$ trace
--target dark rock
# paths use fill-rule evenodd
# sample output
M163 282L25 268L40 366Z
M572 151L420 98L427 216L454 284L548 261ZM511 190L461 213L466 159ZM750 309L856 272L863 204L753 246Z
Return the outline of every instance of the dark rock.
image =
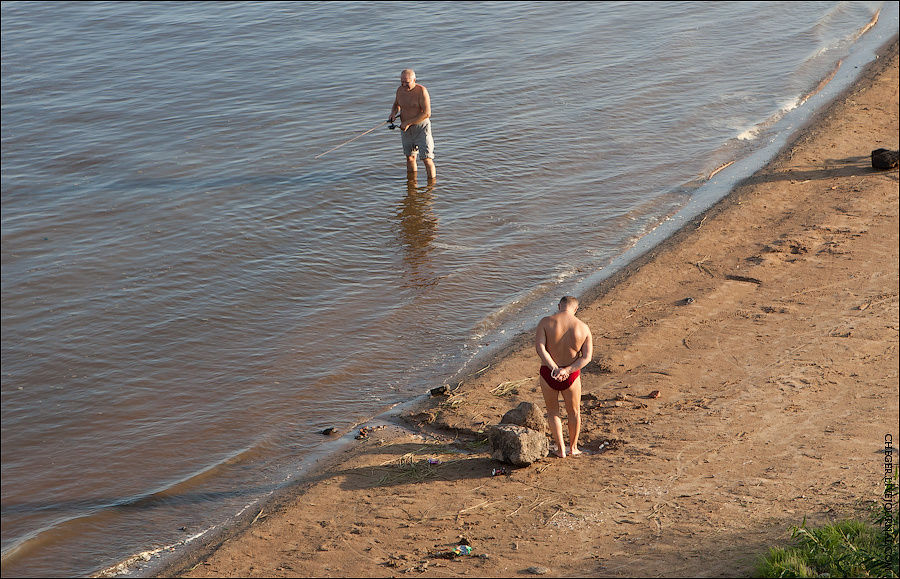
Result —
M449 389L447 385L442 385L442 386L434 388L430 390L430 395L434 396L449 395Z
M524 427L542 433L547 432L548 428L548 424L543 412L531 402L521 402L519 406L505 413L500 422L502 424L512 424Z
M880 170L886 170L896 168L900 165L900 151L892 151L887 149L879 148L871 152L871 156L872 168Z
M740 282L751 283L758 285L762 285L762 281L756 278L746 276L738 275L726 275L725 278L732 281L736 281Z

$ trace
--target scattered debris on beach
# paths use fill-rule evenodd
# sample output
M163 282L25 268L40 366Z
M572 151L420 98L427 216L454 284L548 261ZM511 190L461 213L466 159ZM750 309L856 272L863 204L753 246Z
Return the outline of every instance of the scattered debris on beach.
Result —
M358 440L360 440L368 438L369 434L375 431L382 430L386 427L383 425L378 426L374 426L364 427L360 428L359 432L355 438Z
M518 389L533 382L533 378L525 378L520 380L503 382L489 392L496 396L501 397L518 394Z

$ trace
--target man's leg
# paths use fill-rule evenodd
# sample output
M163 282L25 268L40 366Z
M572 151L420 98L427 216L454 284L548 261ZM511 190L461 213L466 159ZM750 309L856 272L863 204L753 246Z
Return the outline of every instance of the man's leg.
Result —
M546 384L545 380L541 376L540 383L545 403L548 413L548 417L552 436L557 445L558 449L557 456L563 459L566 455L563 442L562 425L559 410L559 403L558 398L559 392L553 389Z
M417 162L416 164L417 157L415 153L406 157L407 170L408 174L413 174L417 173Z
M435 165L433 159L425 157L423 161L426 168L426 172L428 181L434 181L436 178L436 170Z
M562 392L566 407L569 436L569 451L571 455L576 455L581 453L577 446L580 433L581 422L580 411L581 387L580 377L578 377L569 388Z

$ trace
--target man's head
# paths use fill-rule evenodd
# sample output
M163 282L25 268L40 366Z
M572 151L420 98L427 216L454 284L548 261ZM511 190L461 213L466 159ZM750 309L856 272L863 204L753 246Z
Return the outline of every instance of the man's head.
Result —
M573 313L577 310L579 303L576 297L570 296L564 296L560 301L558 306L560 311L567 311L571 310Z
M403 89L407 90L411 90L415 87L416 83L416 77L415 72L411 69L405 69L401 72L400 79L401 85Z

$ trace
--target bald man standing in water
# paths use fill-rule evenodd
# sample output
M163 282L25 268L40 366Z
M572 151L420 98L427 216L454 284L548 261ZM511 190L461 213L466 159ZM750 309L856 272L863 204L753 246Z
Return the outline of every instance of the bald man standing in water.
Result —
M569 438L569 455L576 455L581 453L577 446L581 427L580 408L581 390L580 371L592 358L592 337L589 327L575 317L579 301L571 296L565 296L559 301L558 312L541 320L538 325L535 338L535 346L542 363L540 370L540 384L547 409L551 432L558 449L557 456L565 459L567 449L563 443L562 423L559 410L559 395L562 394L566 407Z
M389 118L392 123L399 112L401 121L400 125L403 148L406 158L408 175L414 175L417 171L417 154L421 153L429 182L435 181L436 175L436 169L433 161L434 157L434 144L432 136L430 120L431 112L430 96L425 86L417 84L415 72L411 69L406 69L401 72L400 82Z

